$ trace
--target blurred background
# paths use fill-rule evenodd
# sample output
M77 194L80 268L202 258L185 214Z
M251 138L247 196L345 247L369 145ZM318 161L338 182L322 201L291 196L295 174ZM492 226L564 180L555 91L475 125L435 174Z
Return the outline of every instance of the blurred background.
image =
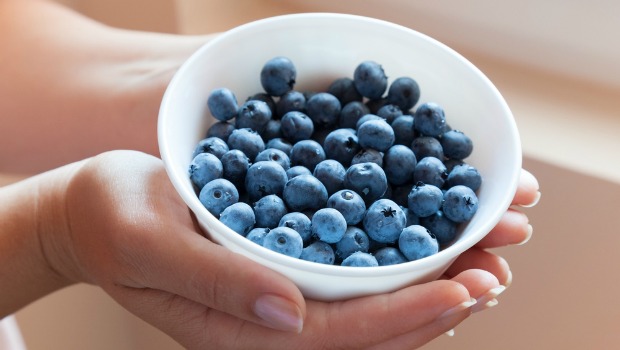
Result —
M514 278L512 286L500 297L498 307L473 316L457 328L454 337L441 336L424 349L603 349L620 348L620 306L616 292L620 287L620 279L615 269L620 266L620 216L617 209L620 200L620 3L613 0L561 0L500 2L489 0L416 2L404 0L285 1L271 0L57 0L91 17L113 26L132 29L187 34L220 32L252 20L288 13L309 12L341 12L370 16L401 24L431 36L454 48L480 68L498 87L514 113L522 138L525 168L534 173L540 181L542 198L538 206L526 210L534 228L534 237L525 246L496 250L510 262ZM96 287L79 285L60 291L34 303L16 314L27 344L31 350L112 349L181 349L170 338L125 311Z

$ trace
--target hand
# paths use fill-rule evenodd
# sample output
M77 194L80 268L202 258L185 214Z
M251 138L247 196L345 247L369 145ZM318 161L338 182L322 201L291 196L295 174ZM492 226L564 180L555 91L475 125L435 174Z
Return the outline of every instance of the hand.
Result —
M281 349L354 348L414 348L422 345L454 327L483 305L487 305L509 281L509 270L505 261L483 249L504 245L520 243L528 237L527 218L510 210L493 232L477 246L462 255L448 271L445 279L410 287L391 293L332 303L305 300L295 285L283 276L209 241L201 235L194 219L169 182L160 160L137 152L119 151L101 155L90 160L75 174L69 185L66 200L68 235L43 244L52 247L64 246L62 254L48 254L55 269L72 280L98 284L125 308L165 332L187 348ZM534 178L525 173L514 204L524 204L532 202L538 187ZM480 302L472 306L474 298Z

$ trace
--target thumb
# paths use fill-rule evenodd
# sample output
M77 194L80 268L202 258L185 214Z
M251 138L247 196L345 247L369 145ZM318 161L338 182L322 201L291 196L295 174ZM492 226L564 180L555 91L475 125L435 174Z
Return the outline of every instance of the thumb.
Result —
M169 240L157 235L149 235L150 240L142 243L142 251L148 255L146 262L139 266L141 279L132 285L114 286L117 290L108 292L127 308L139 307L134 299L141 293L127 293L127 287L143 289L147 288L165 292L231 315L238 318L279 330L295 332L301 332L306 312L304 299L300 291L291 281L280 274L224 247L220 246L191 230L186 229L184 233L167 235ZM152 309L149 313L157 311Z

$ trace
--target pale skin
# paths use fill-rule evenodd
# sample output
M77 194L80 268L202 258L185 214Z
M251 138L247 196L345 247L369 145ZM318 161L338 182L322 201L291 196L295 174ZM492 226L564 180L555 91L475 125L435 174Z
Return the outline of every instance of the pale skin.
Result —
M508 263L488 249L523 243L532 235L528 219L517 207L536 203L540 191L536 178L524 169L513 205L487 237L460 257L439 280L380 295L330 303L304 299L295 285L283 276L209 241L198 228L192 215L173 189L157 156L155 128L159 100L174 71L207 37L191 37L124 31L106 27L56 5L38 0L0 0L0 42L7 43L0 53L0 106L3 111L0 139L17 148L0 147L0 170L23 173L43 173L0 189L0 285L12 288L0 288L0 318L9 315L51 292L80 282L98 285L122 306L190 349L208 348L227 349L257 348L284 349L348 348L409 349L418 347L447 332L472 315L496 304L495 296L513 281ZM110 151L129 148L136 151Z

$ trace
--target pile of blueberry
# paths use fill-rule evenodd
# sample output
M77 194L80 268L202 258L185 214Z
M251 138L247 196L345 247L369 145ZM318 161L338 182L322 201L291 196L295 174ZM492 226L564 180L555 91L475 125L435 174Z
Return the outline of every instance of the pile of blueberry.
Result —
M420 99L420 90L416 81L409 77L399 77L390 84L381 65L372 61L361 62L354 70L353 76L334 80L324 92L295 91L296 67L287 57L275 57L264 64L259 76L264 91L251 96L240 106L233 92L226 88L214 89L208 97L207 104L213 117L217 119L195 149L188 173L201 202L212 214L231 229L264 247L289 256L319 263L347 266L374 266L395 264L420 259L435 253L455 239L458 224L471 220L478 207L477 191L483 179L477 169L463 160L471 154L473 147L471 139L463 133L449 128L442 106L431 102L421 104L413 109Z

